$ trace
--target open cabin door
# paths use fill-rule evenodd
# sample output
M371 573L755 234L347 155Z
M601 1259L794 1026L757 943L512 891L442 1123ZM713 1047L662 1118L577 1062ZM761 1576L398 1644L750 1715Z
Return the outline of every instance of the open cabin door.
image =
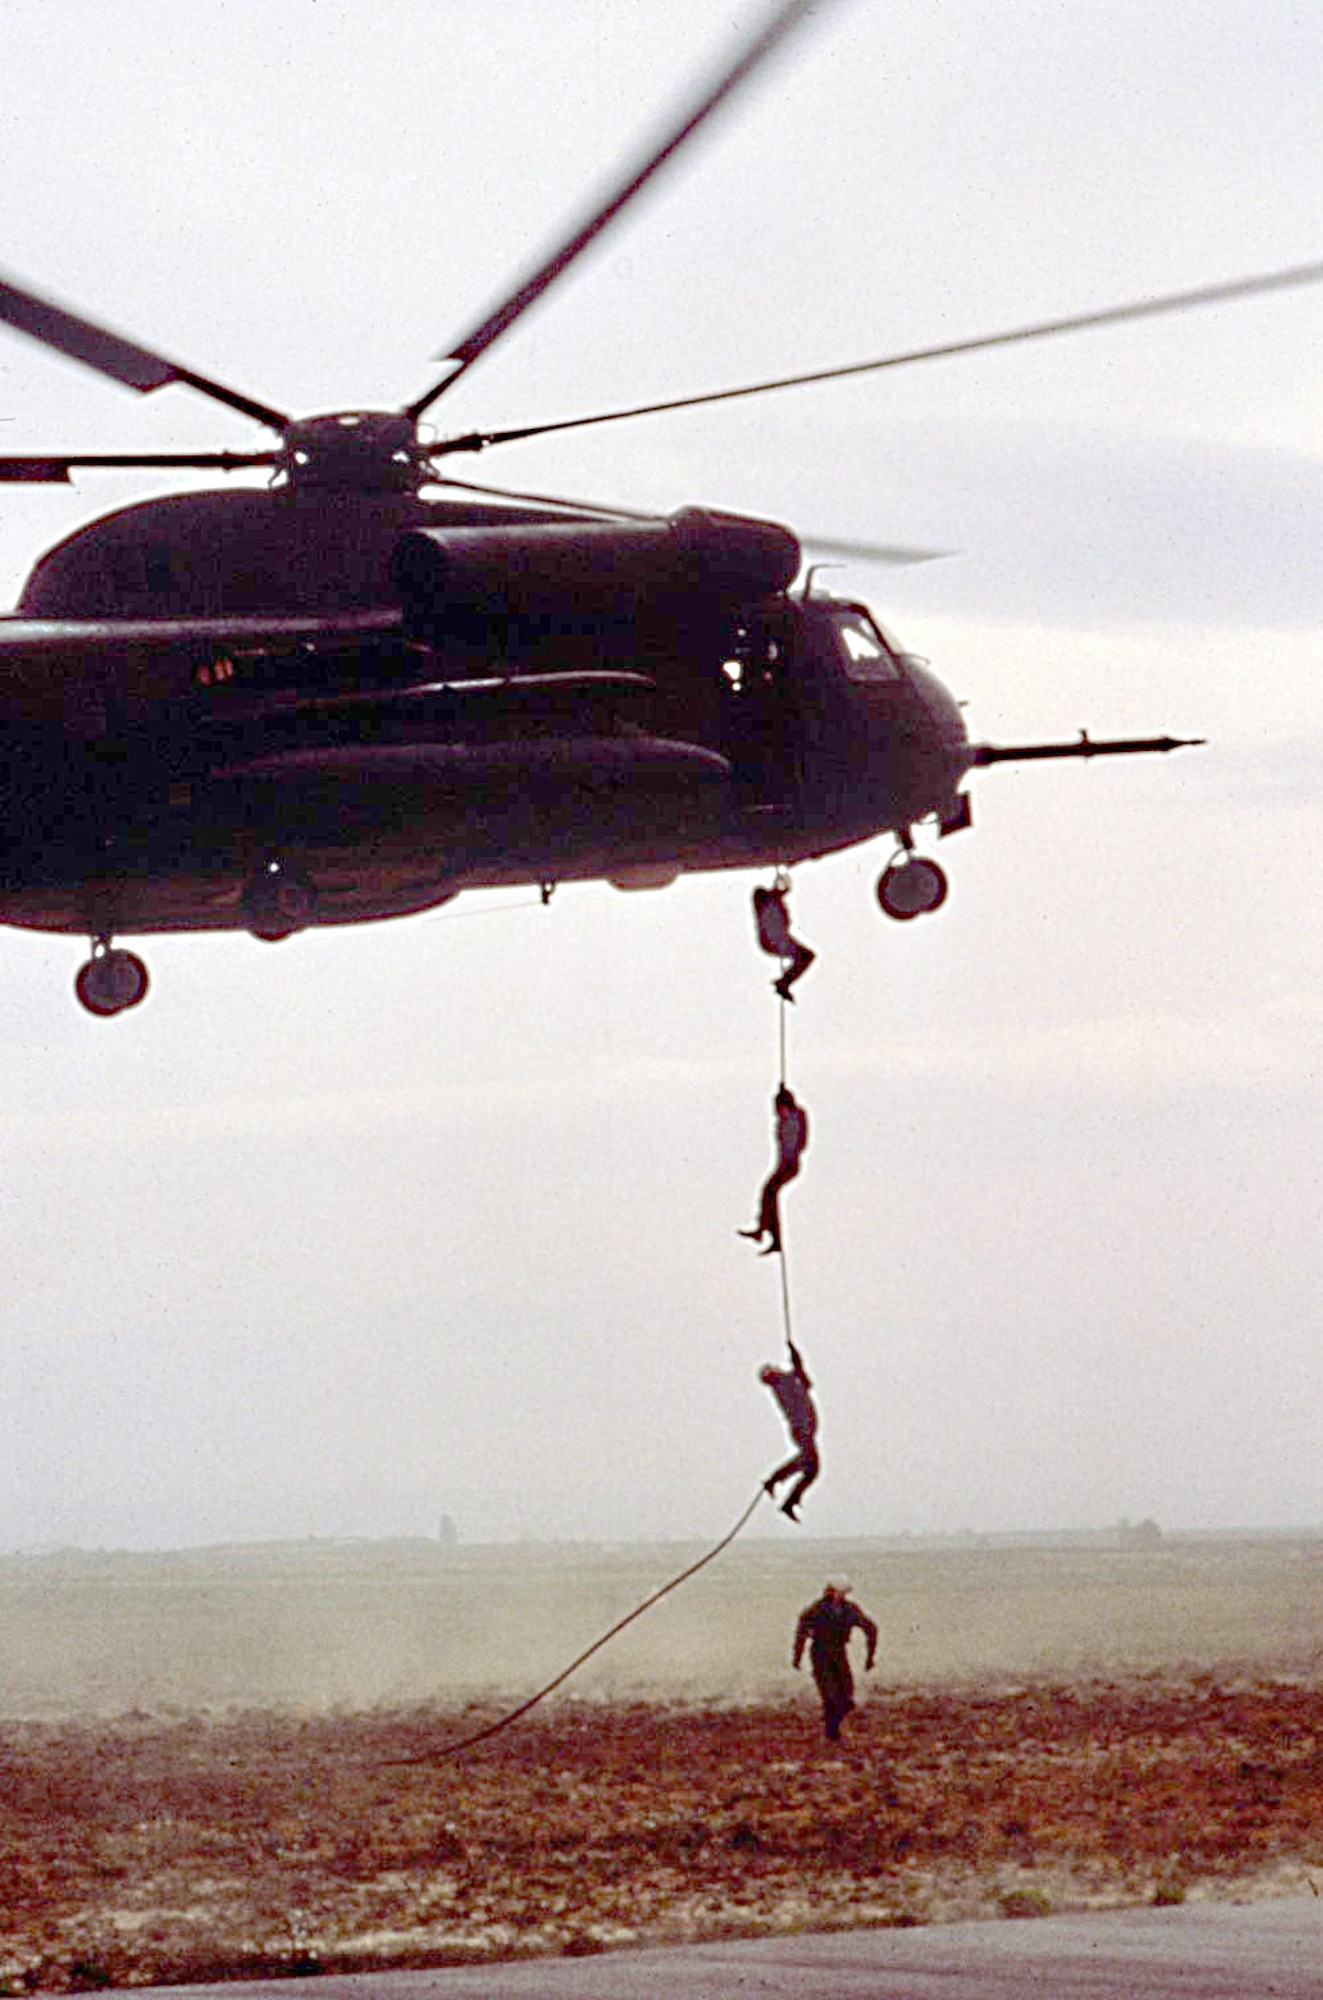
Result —
M730 759L741 808L750 811L787 811L797 804L804 778L804 692L799 676L802 651L794 608L783 602L770 602L733 620L720 668L723 687L721 751Z

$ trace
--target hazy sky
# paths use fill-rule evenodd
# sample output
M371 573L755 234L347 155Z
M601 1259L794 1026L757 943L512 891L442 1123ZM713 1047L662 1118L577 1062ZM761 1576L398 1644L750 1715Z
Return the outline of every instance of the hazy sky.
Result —
M803 531L957 550L945 563L844 576L968 703L972 731L997 739L1170 730L1211 740L1176 759L986 771L974 783L976 829L942 845L953 889L938 918L894 926L872 900L886 845L798 870L793 913L820 955L791 1018L791 1076L814 1121L804 1175L784 1200L797 1333L820 1389L824 1475L805 1512L809 1534L1098 1524L1152 1513L1166 1526L1323 1521L1320 1157L1323 287L1176 319L506 449L463 472L642 508L707 503L779 517ZM603 887L462 900L436 915L265 946L244 936L147 940L153 991L136 1013L97 1023L71 997L81 940L0 935L0 1237L6 1274L0 1544L161 1545L290 1534L432 1532L444 1510L466 1536L717 1536L784 1449L757 1367L781 1349L778 1272L738 1239L767 1166L777 1020L740 875L630 898ZM1318 258L1323 12L1274 0L830 0L723 121L434 412L440 429L492 428L822 366ZM285 408L398 404L653 132L756 13L721 0L80 0L8 0L0 33L0 267L191 366ZM145 399L0 332L0 449L245 448L266 435L179 387ZM10 489L0 509L0 562L11 599L35 555L81 520L163 486L86 474L75 492Z

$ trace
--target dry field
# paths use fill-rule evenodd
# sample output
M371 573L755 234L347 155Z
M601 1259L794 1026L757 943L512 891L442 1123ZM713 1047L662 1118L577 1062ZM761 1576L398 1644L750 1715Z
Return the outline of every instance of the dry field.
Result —
M581 1645L682 1562L686 1551L467 1552L446 1562L425 1547L0 1567L0 1952L0 1991L95 1989L252 1971L422 1963L804 1927L1025 1915L1120 1902L1323 1888L1323 1575L1315 1545L1177 1545L1123 1556L1105 1549L797 1550L754 1545L695 1594L713 1632L705 1655L691 1606L625 1659L586 1684L460 1758L437 1759L438 1746L501 1712L492 1692L470 1699L440 1672L426 1694L372 1687L356 1701L340 1684L350 1654L364 1673L365 1625L389 1627L396 1683L413 1674L413 1625L491 1644L522 1667L502 1678L514 1700L575 1648L546 1663L525 1627L536 1609ZM825 1575L845 1567L885 1630L883 1661L838 1753L827 1754L808 1687L785 1669L788 1626ZM291 1598L313 1622L320 1656L278 1649ZM683 1633L707 1688L664 1686ZM734 1627L751 1684L713 1685ZM251 1653L246 1679L223 1634L237 1626ZM908 1663L924 1644L945 1663L915 1673ZM46 1658L45 1685L22 1678Z

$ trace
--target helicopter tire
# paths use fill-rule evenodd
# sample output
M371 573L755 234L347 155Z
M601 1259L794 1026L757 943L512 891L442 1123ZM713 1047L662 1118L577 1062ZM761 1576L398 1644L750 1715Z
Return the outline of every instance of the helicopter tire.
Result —
M140 1004L148 991L149 977L146 965L136 954L120 949L107 949L93 955L80 969L75 980L76 995L83 1007L98 1017L107 1018Z
M939 909L948 895L949 883L944 870L935 862L927 858L907 856L891 863L878 880L876 891L879 904L885 914L897 921L907 921Z
M250 933L264 942L280 942L315 920L317 902L316 891L308 880L296 871L285 868L276 858L259 868L250 879L244 893L244 908Z

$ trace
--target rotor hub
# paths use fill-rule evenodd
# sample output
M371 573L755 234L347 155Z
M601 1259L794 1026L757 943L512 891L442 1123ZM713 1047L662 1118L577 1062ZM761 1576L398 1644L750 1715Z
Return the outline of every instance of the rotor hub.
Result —
M428 462L419 441L416 422L407 412L347 411L298 419L284 431L278 470L293 488L371 492L416 492L428 475Z

